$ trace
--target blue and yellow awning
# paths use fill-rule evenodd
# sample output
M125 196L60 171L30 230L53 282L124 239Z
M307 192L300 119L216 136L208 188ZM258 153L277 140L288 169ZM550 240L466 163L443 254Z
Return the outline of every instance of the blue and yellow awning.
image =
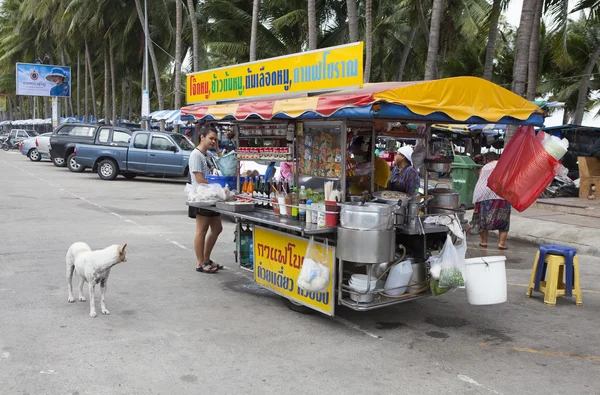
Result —
M282 99L259 100L248 102L232 102L224 104L208 105L198 104L181 108L182 115L190 115L203 120L236 120L259 119L267 120L288 119L385 119L412 122L434 122L456 124L478 124L487 123L543 126L544 112L540 107L500 86L477 77L456 77L438 80L365 84L364 88L340 91L309 97Z

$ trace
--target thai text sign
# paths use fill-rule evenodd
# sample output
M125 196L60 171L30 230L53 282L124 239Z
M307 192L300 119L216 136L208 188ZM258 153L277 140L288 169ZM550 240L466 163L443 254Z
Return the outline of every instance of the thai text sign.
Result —
M18 63L16 65L16 95L39 96L70 97L71 67L38 64Z
M255 226L253 235L254 271L255 281L262 286L269 289L278 294L289 299L330 316L334 316L334 302L333 285L335 277L334 265L335 251L333 247L329 247L328 255L330 274L330 278L327 291L322 293L308 292L298 287L296 281L300 272L309 240ZM319 248L326 248L321 244L317 244Z
M359 42L346 45L321 49L292 55L269 59L195 73L187 74L186 99L188 104L206 101L223 101L262 96L306 92L315 92L348 88L358 88L363 86L363 43Z

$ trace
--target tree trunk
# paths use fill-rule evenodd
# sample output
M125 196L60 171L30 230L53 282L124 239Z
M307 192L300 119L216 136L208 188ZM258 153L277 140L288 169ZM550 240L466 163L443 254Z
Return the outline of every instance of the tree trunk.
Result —
M579 87L578 96L574 117L573 122L576 125L581 125L585 111L588 99L588 92L590 85L592 74L598 58L600 55L600 44L594 50L589 59L587 63L582 77L581 78Z
M397 77L397 81L402 81L405 68L412 46L412 44L416 35L417 29L411 29L409 36L404 46L399 65L398 70Z
M155 80L159 110L164 110L164 101L161 84L160 75L160 70L158 66L157 60L155 55L153 42L150 40L150 36L148 32L149 42L148 44L149 54L152 62ZM135 0L136 7L139 19L142 25L142 29L145 30L144 18L144 14L142 9L140 0ZM149 87L147 87L148 90L149 92Z
M357 42L359 39L358 16L357 0L346 0L347 8L348 23L349 35L349 42Z
M523 0L523 3L519 27L517 33L517 38L513 71L512 91L521 96L525 96L526 90L526 84L529 66L530 45L537 0ZM519 127L516 125L508 125L504 139L504 146L506 147Z
M181 106L181 62L182 58L181 54L182 38L182 9L180 0L176 0L176 27L175 50L175 87L174 92L175 96L174 105L174 109L179 109ZM179 132L179 128L177 124L174 131Z
M76 104L77 112L77 119L79 120L81 115L80 110L80 54L78 50L77 59L77 94L76 92L77 98Z
M90 82L91 94L92 106L91 108L95 119L96 123L98 119L98 114L97 107L95 89L94 82L94 78L91 60L91 58L87 41L85 43L86 55L86 59L88 66L88 71Z
M372 58L372 12L373 0L366 0L365 11L365 55L364 78L364 82L367 83L370 81L370 77Z
M116 126L117 110L117 105L116 84L116 73L114 61L114 57L112 43L112 36L109 36L109 58L110 64L112 96L112 124Z
M256 61L257 43L257 39L259 19L260 5L260 0L253 0L252 23L251 27L250 48L249 61Z
M443 13L444 4L444 0L434 0L432 8L432 12L430 32L427 58L425 70L425 80L431 80L436 78L436 64L439 47L440 35L441 21Z
M121 120L125 119L125 110L126 96L127 92L126 79L122 77L121 83L122 87L121 104L121 111L120 116Z
M105 41L103 47L104 45L104 116L105 124L110 124L110 120L111 116L109 108L110 98L110 79L109 56L109 51L108 46L110 45L109 41Z
M132 97L132 87L129 83L128 95L128 99L127 103L128 111L128 120L131 122L133 118L133 114Z
M532 33L534 16L537 3L537 0L523 0L523 3L520 22L517 34L516 53L514 63L513 76L512 91L519 95L524 96L526 91L526 86L529 62L530 45Z
M313 50L317 49L317 29L316 6L316 0L308 0L308 38L309 50Z
M493 63L495 55L495 50L498 33L498 28L499 18L501 14L501 0L494 0L493 2L492 9L490 15L490 28L488 34L486 56L484 69L483 78L489 81L493 80L492 79L493 73Z
M425 17L425 13L424 13L422 1L418 0L417 1L418 17L419 21L419 25L422 31L424 38L426 44L428 45L429 41L429 31L427 22Z
M539 50L541 37L541 20L544 0L536 0L536 8L535 10L528 58L528 71L527 98L529 100L535 100L537 91L538 79Z
M84 82L85 92L84 106L85 122L89 122L89 112L88 91L88 70L87 59L87 55L84 54Z
M199 68L199 48L198 35L197 18L194 4L194 0L187 0L188 9L190 16L190 22L192 30L193 40L192 52L193 66L193 71L197 72Z

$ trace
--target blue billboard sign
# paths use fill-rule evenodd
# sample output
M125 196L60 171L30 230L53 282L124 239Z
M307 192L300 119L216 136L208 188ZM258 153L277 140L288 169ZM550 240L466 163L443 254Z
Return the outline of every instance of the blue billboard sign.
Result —
M16 63L16 95L58 97L70 97L71 68L66 66L61 66L38 64Z

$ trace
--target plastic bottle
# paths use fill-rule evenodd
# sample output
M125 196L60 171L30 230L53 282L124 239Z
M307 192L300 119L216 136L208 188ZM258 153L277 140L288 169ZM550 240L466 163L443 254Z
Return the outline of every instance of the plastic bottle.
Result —
M291 194L291 201L292 207L291 211L292 217L293 219L298 220L299 218L299 211L298 204L299 206L297 188L292 186L290 196Z
M241 192L242 197L245 198L247 193L248 187L248 178L247 176L244 180L244 181Z
M254 198L255 198L255 193L254 182L253 178L250 178L248 188L248 193L249 201L253 202L255 201L251 199Z
M311 212L312 200L308 200L306 203L305 222L307 224L312 224L312 214Z
M285 213L287 217L291 218L292 216L291 207L292 203L292 199L291 194L288 194L284 189L284 195L285 209Z
M274 214L276 215L280 215L280 210L278 202L278 194L271 188L270 198L271 200L271 204L273 211Z
M306 222L306 213L307 193L305 187L306 186L301 186L300 191L298 197L299 203L299 207L298 218L302 223Z

